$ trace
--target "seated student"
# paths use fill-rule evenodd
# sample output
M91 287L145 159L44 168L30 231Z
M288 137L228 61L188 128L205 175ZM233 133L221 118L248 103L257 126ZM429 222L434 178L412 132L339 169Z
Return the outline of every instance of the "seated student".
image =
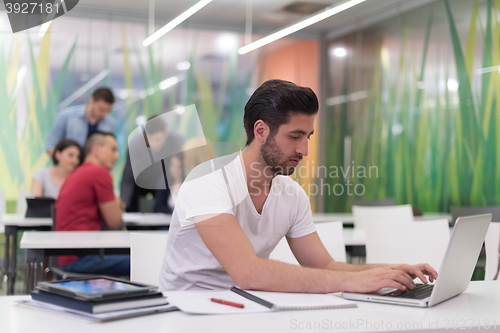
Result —
M135 212L139 211L139 197L144 196L150 193L155 197L154 211L168 214L172 214L172 208L167 204L170 199L170 188L159 190L160 189L143 188L139 186L134 177L131 160L130 151L127 154L120 187L120 195L127 212ZM148 143L152 153L165 156L165 165L170 165L169 156L174 152L178 152L184 143L185 139L183 136L168 128L168 124L159 116L153 116L148 119L144 126L147 134ZM165 185L162 170L154 168L159 166L155 165L142 172L142 176L150 177L159 171L155 182ZM144 140L142 135L132 140Z
M95 132L88 139L86 145L86 160L79 168L69 175L62 187L55 206L56 210L55 231L69 231L102 230L103 228L119 230L124 228L122 222L122 212L120 208L121 200L115 196L113 189L113 182L110 172L119 157L117 143L113 134L101 132ZM88 255L83 257L69 256L59 256L58 260L62 269L68 272L122 276L130 275L130 255L104 255L101 259L100 255Z
M84 157L83 150L77 142L67 139L62 139L55 147L52 156L53 166L51 167L41 168L36 170L33 176L31 195L37 197L48 197L57 198L61 187L69 173L76 169L82 162Z
M314 123L318 108L318 99L310 88L301 87L287 81L273 80L264 83L253 94L245 107L244 126L247 136L246 148L241 152L208 161L194 168L180 188L171 222L159 285L165 290L229 289L233 284L245 289L285 292L323 293L346 291L357 292L371 292L384 287L391 287L403 290L414 288L413 278L418 277L426 284L426 274L431 282L437 277L436 271L427 264L409 265L391 265L387 264L353 265L334 261L326 250L315 231L308 197L303 189L290 177L302 158L308 154L308 141L314 131ZM297 266L268 259L270 254L284 235L301 266Z

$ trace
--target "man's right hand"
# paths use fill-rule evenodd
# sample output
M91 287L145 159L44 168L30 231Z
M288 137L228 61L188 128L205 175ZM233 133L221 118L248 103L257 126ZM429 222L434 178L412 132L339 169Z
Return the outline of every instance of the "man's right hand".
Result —
M373 292L386 287L398 289L404 291L408 289L414 289L415 286L412 278L404 271L387 267L380 267L357 272L350 272L345 290L349 292L366 293Z

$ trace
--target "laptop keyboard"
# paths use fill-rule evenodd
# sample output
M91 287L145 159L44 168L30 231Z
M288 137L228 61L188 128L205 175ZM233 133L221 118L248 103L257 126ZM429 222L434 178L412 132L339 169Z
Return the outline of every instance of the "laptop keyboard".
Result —
M432 292L434 285L422 284L416 284L415 289L411 290L403 291L399 290L393 291L383 295L383 296L403 298L416 299L424 299L428 297L429 297Z

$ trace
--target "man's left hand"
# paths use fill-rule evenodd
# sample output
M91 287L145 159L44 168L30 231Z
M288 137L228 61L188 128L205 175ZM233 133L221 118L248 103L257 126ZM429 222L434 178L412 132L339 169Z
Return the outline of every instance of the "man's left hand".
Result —
M422 282L426 284L430 282L434 282L437 277L437 273L435 269L430 266L431 265L424 263L413 265L404 264L390 265L392 269L401 270L405 272L411 276L414 279L418 277ZM427 281L426 275L429 277Z

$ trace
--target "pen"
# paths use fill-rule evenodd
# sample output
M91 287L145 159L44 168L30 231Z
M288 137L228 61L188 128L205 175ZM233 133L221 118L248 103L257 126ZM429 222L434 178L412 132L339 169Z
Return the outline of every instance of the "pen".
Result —
M240 308L244 308L244 305L239 303L232 302L220 299L214 298L209 299L213 302L226 305L235 307Z

